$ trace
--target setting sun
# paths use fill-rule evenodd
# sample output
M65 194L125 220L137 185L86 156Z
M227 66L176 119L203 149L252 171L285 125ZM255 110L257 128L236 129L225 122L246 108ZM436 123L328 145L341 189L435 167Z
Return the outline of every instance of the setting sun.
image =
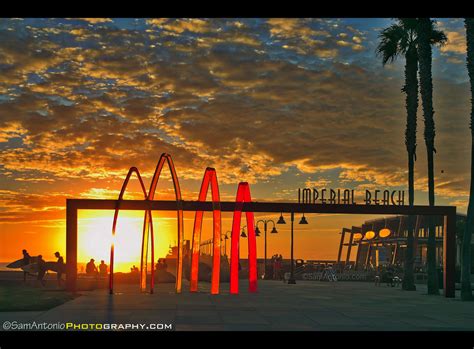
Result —
M97 265L103 259L107 265L110 261L110 248L112 240L112 231L111 233L114 212L109 210L100 212L84 210L79 212L78 221L78 260L80 264L87 263L92 257ZM125 211L119 213L116 235L114 240L115 248L115 272L129 272L131 267L135 265L139 268L140 260L143 222L144 212L140 211ZM167 219L154 217L154 223L155 231L159 233L155 238L155 259L166 255L169 245L172 241Z

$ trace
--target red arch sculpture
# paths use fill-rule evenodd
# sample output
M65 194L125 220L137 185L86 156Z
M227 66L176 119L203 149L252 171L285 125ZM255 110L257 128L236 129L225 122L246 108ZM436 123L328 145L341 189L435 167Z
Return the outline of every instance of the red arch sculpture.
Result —
M242 204L245 202L251 202L251 198L249 184L246 182L239 183L236 198L236 208L234 212L231 239L230 279L230 294L238 294L239 290L238 280L239 282L239 250L240 226L242 211ZM248 243L249 282L249 292L257 292L257 271L256 248L256 237L254 227L254 212L246 212Z
M115 237L118 216L121 202L131 176L135 172L139 180L145 200L153 200L159 179L164 163L167 162L172 178L176 200L178 204L177 216L178 244L178 252L176 278L176 292L180 294L182 287L182 280L183 258L182 252L183 244L183 221L182 198L178 179L171 156L164 152L160 157L153 175L148 195L139 171L136 167L131 167L125 179L120 192L115 211L112 229L112 236ZM213 269L211 287L211 294L219 294L220 272L220 249L221 227L221 216L219 190L216 172L214 168L207 168L205 172L199 195L199 201L205 201L210 184L211 188L213 207ZM238 294L239 252L239 235L242 210L242 203L251 201L250 189L248 182L241 182L238 186L236 201L237 205L234 212L231 239L230 282L230 294ZM148 254L148 242L151 236L151 254L152 264L151 269L150 294L154 289L154 234L151 210L145 212L143 229L141 259L140 286L142 291L146 289L146 285ZM249 292L257 292L256 237L254 227L254 212L246 212L248 239L249 281ZM190 292L197 292L200 239L202 227L203 211L196 211L193 234L192 258ZM110 294L113 294L114 260L114 241L111 245L109 285Z
M147 198L147 200L153 200L161 172L165 161L168 163L174 187L175 197L179 207L182 199L179 182L171 156L166 153L162 153L156 167L150 186ZM178 250L178 253L176 269L176 292L180 294L182 287L182 276L183 258L182 254L183 242L183 210L178 208L177 213ZM146 287L147 263L147 257L149 233L148 229L151 224L151 211L147 211L144 221L141 260L141 271L140 284L143 291ZM154 254L153 237L151 249L152 251L152 273L153 275ZM151 292L153 292L154 283L151 286Z
M211 287L211 294L219 294L220 272L220 256L221 222L220 200L216 169L208 167L205 172L199 194L198 201L205 201L210 184L211 188L213 207L213 261ZM201 232L202 229L203 211L196 211L193 232L192 253L190 283L190 292L197 292L198 284L199 256Z
M118 216L120 209L120 203L123 198L124 194L131 176L135 171L145 198L146 200L147 196L145 187L139 171L136 167L131 167L128 172L121 189L118 199L117 206L115 210L112 228L112 238L113 240L111 244L110 260L109 287L109 293L113 295L114 270L114 251L115 247L114 238L115 238ZM150 217L150 225L152 225L151 215ZM151 230L151 234L153 237L153 227ZM152 284L153 282L153 272L152 274ZM144 216L148 215L147 211Z

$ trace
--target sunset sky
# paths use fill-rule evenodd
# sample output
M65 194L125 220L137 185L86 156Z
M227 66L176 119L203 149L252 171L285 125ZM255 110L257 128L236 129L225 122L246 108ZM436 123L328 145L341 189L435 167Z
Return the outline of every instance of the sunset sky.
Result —
M0 19L0 262L19 259L23 247L52 261L55 250L65 254L65 198L116 198L129 166L139 167L147 188L160 153L167 152L173 156L185 200L196 200L201 180L207 166L216 167L222 200L234 200L238 181L249 181L254 200L295 201L298 187L366 189L406 189L406 154L404 136L406 117L402 92L404 59L385 67L375 53L379 31L392 23L389 19L93 19ZM465 212L469 187L470 134L468 127L470 101L465 55L465 33L462 19L438 19L438 24L448 37L447 46L433 50L433 72L436 139L435 173L437 205L457 205L459 212ZM296 257L308 259L336 259L340 228L360 224L367 216L308 215L308 226L296 226ZM81 212L79 226L79 259L108 259L112 213ZM138 262L142 212L123 214L119 231L124 240L117 248L124 266ZM416 171L416 204L427 204L426 151L423 138L423 119L420 107ZM156 213L158 256L164 256L176 239L174 213ZM269 236L269 256L278 252L289 258L289 228L288 224L279 228L279 234ZM157 199L171 199L173 195L171 181L159 183ZM185 214L185 239L191 239L193 214ZM126 198L140 198L139 186L133 182ZM211 238L211 214L207 214L203 239ZM223 233L230 230L232 215L224 214ZM258 241L258 256L263 258L263 238ZM241 256L246 256L246 245L242 244ZM278 219L278 215L260 216Z

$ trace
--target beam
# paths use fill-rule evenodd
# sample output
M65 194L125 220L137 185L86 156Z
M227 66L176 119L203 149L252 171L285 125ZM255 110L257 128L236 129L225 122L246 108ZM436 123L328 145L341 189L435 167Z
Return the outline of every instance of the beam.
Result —
M392 206L368 205L309 204L276 202L249 202L245 203L225 202L218 203L193 201L135 200L108 200L86 199L66 199L66 290L76 292L77 270L77 233L78 209L101 210L113 210L118 207L122 210L150 210L173 211L180 209L187 211L213 211L215 204L219 204L222 212L233 212L237 207L245 212L282 212L295 214L293 212L342 214L387 214L410 215L435 215L444 216L444 249L444 297L455 297L455 262L456 248L455 243L456 207L452 206ZM357 261L360 253L360 243L357 253Z
M371 214L430 215L449 215L456 211L455 206L398 206L366 205L365 204L355 205L321 204L311 204L279 202L248 202L238 204L244 212L250 211L255 212L282 212L289 213L293 212L316 213L349 214ZM176 211L180 205L184 211L213 211L213 202L187 201L182 200L178 203L177 201L153 200L121 200L75 199L67 199L68 203L77 209L104 210L114 210L118 204L121 210L147 210ZM237 206L235 202L220 202L221 211L226 212L234 212Z
M347 228L343 228L341 232L341 236L340 243L338 251L337 263L339 264L341 259L342 250L343 248L344 240L346 229Z

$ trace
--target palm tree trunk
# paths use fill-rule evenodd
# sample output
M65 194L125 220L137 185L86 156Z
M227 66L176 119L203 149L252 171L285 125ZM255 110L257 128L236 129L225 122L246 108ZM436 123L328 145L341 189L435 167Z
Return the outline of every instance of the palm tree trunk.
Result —
M474 143L474 63L474 18L466 18L465 21L467 49L467 67L470 80L471 96L471 113L470 118L471 140L471 175L470 194L467 215L467 220L463 236L462 245L461 276L461 300L473 300L470 277L471 275L471 241L474 225Z
M435 203L434 184L434 152L436 152L434 145L435 134L434 113L432 99L433 90L432 77L432 53L430 39L430 35L432 28L432 23L430 18L420 18L419 23L418 48L420 87L425 125L424 136L427 150L428 168L428 183L429 205L433 207ZM428 294L439 294L436 269L436 242L435 244L436 233L434 223L430 216L428 219L428 225L429 229L427 250L428 280Z
M403 90L406 94L406 99L407 121L405 135L405 140L408 156L408 183L409 205L414 206L414 164L416 157L416 134L417 120L418 98L418 81L417 77L418 63L416 49L413 47L408 50L406 55L405 76L405 85ZM413 219L411 215L408 220L407 243L407 247L405 255L404 272L402 287L405 290L415 290L413 267L414 263L414 246Z
M436 263L436 228L434 222L433 216L428 216L428 229L427 256L427 267L428 279L427 288L428 294L439 294L438 278L437 274ZM434 152L427 149L428 177L429 199L429 205L433 207L435 202L434 195Z

